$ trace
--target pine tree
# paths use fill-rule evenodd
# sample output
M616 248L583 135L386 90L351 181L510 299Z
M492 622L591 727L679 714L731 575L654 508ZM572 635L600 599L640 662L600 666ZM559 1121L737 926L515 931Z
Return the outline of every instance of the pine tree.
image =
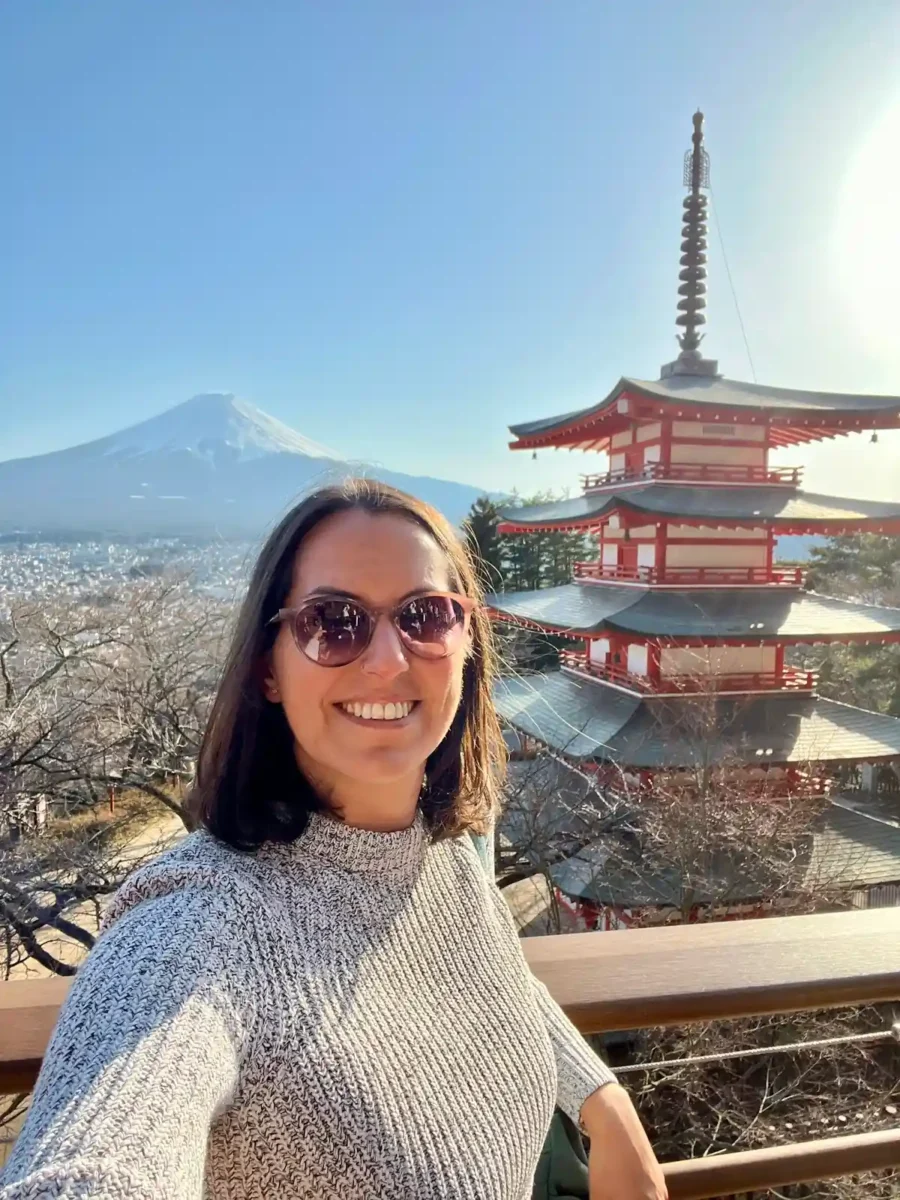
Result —
M809 587L818 593L875 605L900 606L900 538L874 534L852 534L829 538L825 545L811 550ZM793 655L820 670L820 690L823 695L900 717L900 647L896 644L833 644L821 649L796 650Z

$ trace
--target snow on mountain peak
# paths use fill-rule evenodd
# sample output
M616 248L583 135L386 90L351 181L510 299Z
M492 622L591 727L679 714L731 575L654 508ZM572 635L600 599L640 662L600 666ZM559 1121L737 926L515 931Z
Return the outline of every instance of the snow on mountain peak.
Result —
M297 454L310 458L338 460L339 454L306 438L253 405L228 393L199 394L160 414L94 443L94 448L105 456L136 457L152 454L187 451L197 457L213 461L223 459L245 461L270 453Z

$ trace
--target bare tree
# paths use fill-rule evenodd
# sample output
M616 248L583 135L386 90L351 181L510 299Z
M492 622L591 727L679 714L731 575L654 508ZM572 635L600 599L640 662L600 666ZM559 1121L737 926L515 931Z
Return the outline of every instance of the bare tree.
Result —
M93 943L104 898L116 890L133 866L159 850L160 838L143 831L152 813L133 799L140 794L187 822L182 803L218 674L230 612L226 606L199 595L185 580L171 578L128 586L102 604L45 602L15 605L0 630L0 756L0 976L37 968L68 975Z
M115 659L107 677L107 685L94 707L103 734L103 760L95 775L107 785L143 791L179 815L188 829L191 823L180 800L190 780L224 655L231 613L227 607L198 596L185 581L168 580L134 589L121 616Z
M621 1080L630 1088L661 1159L696 1157L891 1127L896 1124L900 1047L894 1039L866 1041L867 1035L883 1033L890 1024L891 1013L877 1008L860 1008L768 1018L755 1018L662 1030L643 1030L617 1057L630 1062ZM859 1200L864 1196L883 1200L896 1196L897 1178L871 1175L856 1179L841 1179L779 1189L778 1196L823 1200Z

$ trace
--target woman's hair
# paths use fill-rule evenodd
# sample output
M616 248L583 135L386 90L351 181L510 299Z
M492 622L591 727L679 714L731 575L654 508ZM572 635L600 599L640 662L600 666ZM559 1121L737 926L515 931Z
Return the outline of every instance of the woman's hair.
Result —
M296 557L306 537L326 518L351 510L402 517L426 530L448 558L451 588L480 602L482 598L475 570L465 547L446 518L425 503L379 481L352 478L339 485L322 487L296 505L269 536L256 562L238 620L198 756L196 780L187 804L193 819L219 839L239 849L252 849L267 840L291 841L304 831L310 812L328 810L328 799L318 794L300 770L294 754L294 738L281 705L264 698L263 681L278 627L267 624L285 603L291 588ZM426 785L420 802L427 824L436 837L453 836L465 830L485 833L495 816L506 763L505 748L491 696L495 673L495 655L490 620L480 603L471 619L472 646L464 666L461 701L448 732L426 763Z

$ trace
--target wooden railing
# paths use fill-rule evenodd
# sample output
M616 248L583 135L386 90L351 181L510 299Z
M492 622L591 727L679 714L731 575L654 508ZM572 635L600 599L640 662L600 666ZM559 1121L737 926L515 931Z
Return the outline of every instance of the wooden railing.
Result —
M620 483L627 483L644 481L701 482L736 484L797 486L802 478L803 469L799 467L765 467L745 465L705 464L677 464L647 463L638 468L621 468L598 474L582 474L581 481L584 492L590 492Z
M582 1032L591 1033L876 1003L892 1003L900 999L900 909L879 910L523 939L528 964ZM870 1170L900 1167L900 1128L803 1142L664 1165L672 1200L702 1200ZM70 979L0 983L0 1094L28 1091L33 1085Z
M785 667L782 673L751 672L720 674L703 674L699 672L671 675L662 675L656 679L630 672L627 668L615 663L591 661L584 651L562 650L559 655L562 666L635 691L648 694L694 693L706 692L813 691L818 683L818 672Z
M663 569L641 566L628 568L615 564L606 564L596 561L576 561L574 565L574 579L636 582L684 587L689 586L777 585L795 587L803 586L806 576L804 569L797 567L670 567Z

